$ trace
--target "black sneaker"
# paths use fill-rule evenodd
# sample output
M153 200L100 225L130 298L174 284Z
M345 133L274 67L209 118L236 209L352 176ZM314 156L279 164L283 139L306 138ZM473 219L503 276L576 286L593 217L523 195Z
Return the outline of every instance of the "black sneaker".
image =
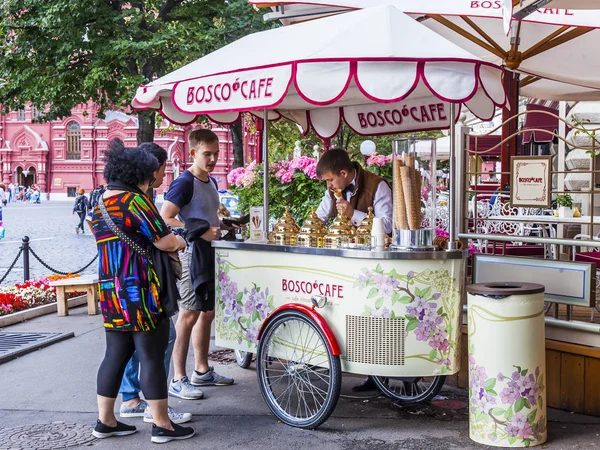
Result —
M173 426L173 431L153 425L152 428L152 434L151 441L154 443L166 443L172 440L181 440L191 438L195 434L195 430L190 427L184 427L177 424L171 422L172 428Z
M374 379L370 376L365 379L359 384L353 387L352 386L352 391L355 392L365 392L369 391L378 390L378 388L373 380Z
M96 424L92 433L93 436L100 439L115 436L124 436L132 434L136 432L137 430L135 426L131 426L117 421L117 425L115 427L111 427L104 424L98 419Z

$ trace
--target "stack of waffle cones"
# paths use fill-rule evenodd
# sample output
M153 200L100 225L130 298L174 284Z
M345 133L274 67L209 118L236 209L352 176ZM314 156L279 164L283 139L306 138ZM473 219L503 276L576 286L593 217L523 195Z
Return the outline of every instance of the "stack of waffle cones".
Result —
M417 230L421 228L421 203L420 196L422 180L420 172L415 169L415 162L414 155L407 155L402 159L394 159L393 164L394 213L394 218L397 229L406 230Z

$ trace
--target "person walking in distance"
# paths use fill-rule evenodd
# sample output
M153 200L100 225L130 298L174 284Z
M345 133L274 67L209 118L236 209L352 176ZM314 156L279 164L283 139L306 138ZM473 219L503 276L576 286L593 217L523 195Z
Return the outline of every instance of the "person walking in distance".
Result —
M211 327L215 313L214 267L204 267L202 278L195 279L191 271L193 258L201 257L206 262L214 261L214 250L210 245L210 241L220 239L220 229L230 229L223 225L218 216L218 210L220 204L216 181L209 175L215 168L219 153L219 141L215 133L207 129L196 129L189 134L189 146L193 163L191 167L183 172L170 186L161 210L161 214L167 224L174 228L184 227L193 220L202 219L209 223L209 227L193 246L189 246L186 252L180 254L184 276L178 284L181 298L179 315L176 325L177 335L173 354L174 370L174 379L170 382L169 395L184 399L197 399L203 397L203 392L197 387L233 385L234 380L219 374L208 363L208 355ZM190 381L186 371L186 360L191 337L194 354L194 369ZM204 254L191 255L198 250Z
M81 233L84 234L84 229L83 225L87 212L90 207L88 198L85 195L85 189L79 189L77 198L76 198L73 210L73 214L77 213L79 217L80 221L76 228L76 233L79 234L79 230L81 230Z

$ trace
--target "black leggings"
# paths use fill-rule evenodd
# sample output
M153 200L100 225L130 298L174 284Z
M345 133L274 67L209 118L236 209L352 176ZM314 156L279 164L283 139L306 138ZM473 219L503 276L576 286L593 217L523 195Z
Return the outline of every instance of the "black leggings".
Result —
M116 398L126 366L135 350L140 362L140 384L146 400L167 399L167 377L164 365L164 358L168 343L169 335L169 320L162 320L156 330L139 332L106 331L106 349L105 356L98 371L97 380L97 394L105 397Z

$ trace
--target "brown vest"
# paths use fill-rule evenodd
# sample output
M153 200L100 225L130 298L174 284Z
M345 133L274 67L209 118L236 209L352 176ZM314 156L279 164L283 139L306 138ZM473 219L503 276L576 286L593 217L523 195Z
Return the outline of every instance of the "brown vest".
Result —
M380 182L385 180L383 178L369 171L365 171L359 163L353 162L354 167L356 171L356 179L353 193L349 202L354 209L362 212L367 213L369 207L373 207L375 195ZM334 193L330 191L330 195L333 201L330 217L334 217L337 215L336 204L336 199Z

